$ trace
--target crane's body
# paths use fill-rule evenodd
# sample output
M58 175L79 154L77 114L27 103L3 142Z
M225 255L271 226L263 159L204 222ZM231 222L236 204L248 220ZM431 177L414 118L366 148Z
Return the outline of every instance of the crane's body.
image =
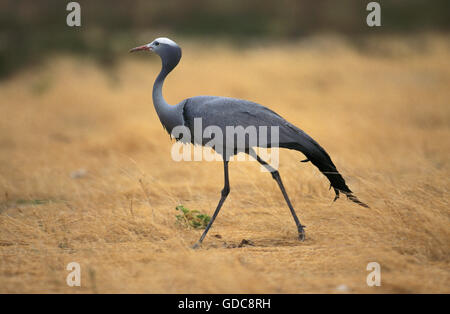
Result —
M134 48L130 51L146 50L156 52L162 59L162 68L154 83L153 90L153 101L155 109L164 128L171 134L175 127L182 126L194 134L195 119L201 119L202 132L209 126L219 127L224 137L221 145L213 147L217 153L222 155L224 162L224 172L225 182L220 201L204 233L194 247L198 247L202 242L229 193L228 163L231 156L240 152L250 154L256 158L258 162L268 169L278 184L290 209L297 226L300 240L304 239L305 235L303 227L300 223L291 204L278 172L258 156L252 148L260 145L259 141L254 145L247 140L242 144L235 141L229 141L225 138L226 134L226 128L230 126L254 127L259 132L261 126L278 128L278 133L276 137L271 135L270 131L264 134L264 147L276 147L292 149L302 152L307 158L304 162L312 162L328 179L336 194L335 201L341 191L352 201L364 207L369 207L360 201L356 197L348 187L336 168L327 152L313 139L303 131L283 118L273 111L261 105L250 101L227 97L209 96L198 96L186 99L173 106L169 105L165 100L162 94L162 89L165 78L176 66L181 58L181 48L174 42L167 38L159 38L148 44ZM210 139L202 137L199 142L198 137L191 137L191 143L202 145L209 143ZM261 137L257 133L257 140Z

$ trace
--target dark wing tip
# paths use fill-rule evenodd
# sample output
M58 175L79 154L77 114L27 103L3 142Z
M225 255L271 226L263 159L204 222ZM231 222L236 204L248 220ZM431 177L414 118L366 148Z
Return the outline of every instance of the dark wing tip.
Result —
M347 198L354 202L355 203L361 206L367 208L371 208L368 205L362 202L354 195L350 193L346 194Z
M340 191L346 195L348 199L357 204L361 206L366 208L370 208L368 205L363 202L362 202L352 193L351 193L334 188L335 194L333 201L334 202L338 199L340 195ZM330 187L331 189L331 186Z

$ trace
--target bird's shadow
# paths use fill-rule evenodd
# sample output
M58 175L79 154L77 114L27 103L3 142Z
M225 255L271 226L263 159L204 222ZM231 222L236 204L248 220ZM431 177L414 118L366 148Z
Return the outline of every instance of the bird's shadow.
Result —
M203 248L211 249L216 248L234 249L247 248L258 248L281 247L295 247L308 246L313 244L314 240L310 238L307 238L303 241L301 241L294 237L295 238L279 238L275 239L271 238L245 239L238 241L229 241L223 240L219 242L217 241L207 244L208 245L202 244Z

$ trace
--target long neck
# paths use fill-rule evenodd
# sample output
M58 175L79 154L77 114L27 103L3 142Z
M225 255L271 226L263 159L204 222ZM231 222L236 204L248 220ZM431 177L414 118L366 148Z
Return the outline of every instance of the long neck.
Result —
M177 64L179 59L174 63L166 63L164 59L162 61L162 68L154 83L152 96L155 109L161 122L163 126L170 134L175 126L182 125L184 124L183 120L182 111L178 110L180 106L172 106L167 103L164 98L162 94L162 90L164 81L167 76Z
M170 108L170 106L165 100L162 94L162 89L164 81L166 77L169 73L171 71L167 71L165 67L163 66L153 85L153 91L152 96L155 109L159 115L165 111Z

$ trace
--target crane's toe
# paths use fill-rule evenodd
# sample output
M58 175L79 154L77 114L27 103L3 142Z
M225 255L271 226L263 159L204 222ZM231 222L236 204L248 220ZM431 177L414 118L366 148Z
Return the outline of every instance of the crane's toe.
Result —
M301 226L298 228L298 232L299 240L303 242L305 239L305 233L304 226Z
M192 247L192 249L196 249L200 248L201 244L200 242L196 242Z

